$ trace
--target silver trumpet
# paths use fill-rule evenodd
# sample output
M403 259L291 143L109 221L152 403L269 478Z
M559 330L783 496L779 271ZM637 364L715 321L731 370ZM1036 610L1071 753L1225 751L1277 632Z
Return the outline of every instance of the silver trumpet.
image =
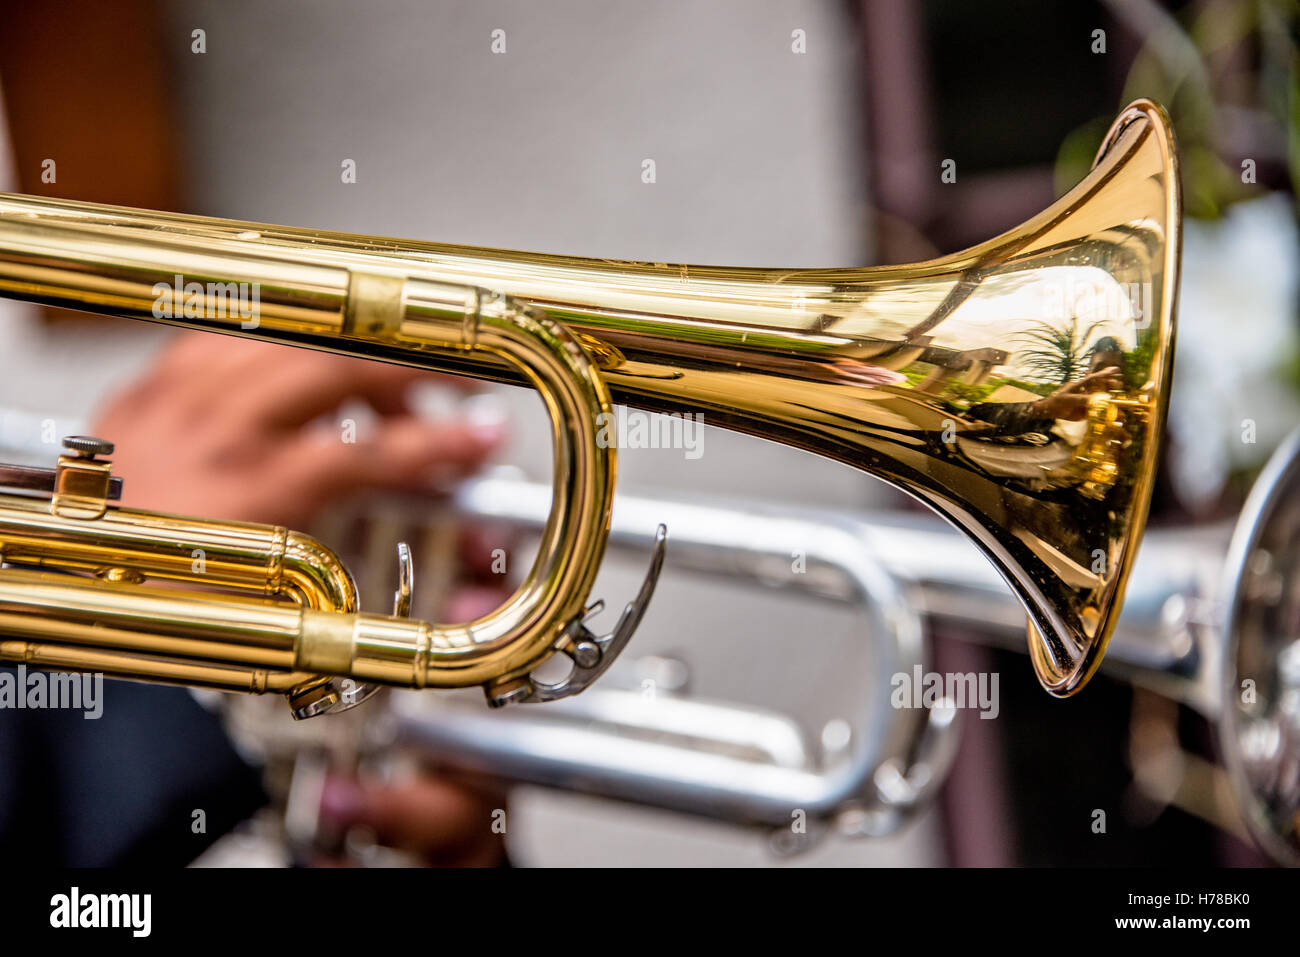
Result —
M619 664L580 696L550 703L532 720L513 720L510 709L488 710L479 696L450 693L428 707L415 695L387 691L378 708L358 709L327 723L291 722L265 698L222 696L231 735L268 766L288 764L284 830L290 846L306 850L319 838L314 808L326 772L406 753L434 761L440 766L632 802L770 830L773 850L788 854L804 849L833 826L844 834L882 836L895 832L943 780L956 748L956 710L942 700L927 708L896 710L890 703L891 676L922 667L928 658L925 623L900 580L882 565L859 523L841 515L758 504L737 508L698 498L618 496L608 547L629 556L658 534L661 513L678 522L665 562L666 572L703 573L721 581L790 589L852 607L858 659L868 666L850 714L829 721L812 737L791 717L778 711L686 695L681 661L649 655ZM455 552L447 546L456 522L485 522L520 537L542 530L552 491L506 472L470 481L415 537L437 560L416 564L415 595L444 594ZM370 541L362 548L382 568L395 539L410 533L411 502L371 503L360 513ZM341 512L324 536L335 541L354 520Z
M853 712L810 733L790 716L773 710L689 695L680 661L650 656L622 662L583 695L536 709L487 711L478 695L386 692L376 707L347 712L328 722L293 722L274 699L216 693L236 743L266 766L284 818L273 825L274 839L304 848L318 839L318 792L327 771L409 756L512 781L595 795L768 830L774 851L799 852L826 832L881 837L897 831L943 782L958 743L960 708L944 696L927 708L895 708L894 679L928 667L928 631L941 623L987 644L1023 651L1023 612L989 564L942 520L927 513L854 513L671 494L619 494L614 509L610 547L639 560L665 520L675 531L665 573L685 572L748 586L783 588L851 608L865 668ZM1197 710L1215 725L1237 812L1260 845L1280 863L1300 864L1300 599L1295 542L1300 540L1300 429L1272 455L1236 523L1149 532L1102 670ZM504 472L466 483L448 507L437 507L416 531L427 560L416 567L415 600L434 607L449 587L455 560L451 531L458 522L489 521L523 533L540 531L549 512L551 488ZM362 510L369 561L387 581L393 539L411 535L410 503L371 503ZM38 457L45 449L15 446L6 450ZM806 817L809 828L791 828L795 816Z
M994 570L943 521L928 514L850 514L758 503L739 505L677 495L619 495L614 512L610 546L640 557L662 521L676 530L665 569L796 591L854 607L863 657L868 661L853 711L811 733L786 714L683 694L677 661L653 658L623 663L583 695L542 709L487 711L476 696L389 693L382 717L350 730L340 721L310 732L341 735L366 754L413 754L448 767L767 829L777 852L804 850L820 835L882 836L895 832L942 784L957 745L961 702L944 694L924 707L896 707L895 687L927 667L927 631L942 622L985 643L1023 649L1023 613ZM1294 543L1300 525L1300 431L1269 461L1234 529L1227 524L1149 533L1104 669L1113 675L1194 708L1217 728L1237 811L1262 847L1281 863L1300 863L1300 608ZM470 482L454 498L457 520L489 521L524 532L540 531L550 510L550 487L497 475ZM290 832L307 841L314 831L313 795L323 776L320 752L304 764L300 737L285 756L297 756ZM256 699L230 695L237 737L268 747L269 722L291 736L309 732ZM396 533L400 528L372 509L371 525ZM381 539L372 549L386 558L392 543Z

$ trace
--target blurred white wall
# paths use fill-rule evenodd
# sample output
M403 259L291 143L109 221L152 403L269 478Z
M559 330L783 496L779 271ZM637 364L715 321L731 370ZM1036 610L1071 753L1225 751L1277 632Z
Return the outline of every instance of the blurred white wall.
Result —
M735 0L700 2L446 2L324 3L302 0L269 4L193 2L175 3L172 19L187 125L177 149L188 155L197 205L210 215L481 245L613 258L770 266L861 265L867 258L867 205L857 117L855 41L836 3ZM681 454L629 451L620 464L626 481L850 504L866 502L868 485L854 472L780 448L710 430L702 459L685 463ZM539 416L518 429L514 461L540 462L549 451ZM207 54L189 54L189 34L197 27L207 32ZM806 30L807 54L790 51L794 29ZM356 183L341 183L341 162L356 161ZM656 163L656 183L641 182L645 158ZM506 53L492 53L492 33L504 30Z

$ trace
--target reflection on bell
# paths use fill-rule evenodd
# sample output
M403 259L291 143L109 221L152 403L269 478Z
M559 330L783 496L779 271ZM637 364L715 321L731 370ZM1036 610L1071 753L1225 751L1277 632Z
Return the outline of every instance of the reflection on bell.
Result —
M16 196L0 196L0 293L110 315L159 320L157 296L174 297L178 270L207 280L167 323L330 349L510 381L530 381L527 373L479 340L478 326L500 310L565 338L564 355L582 354L594 384L618 401L660 412L703 414L708 422L775 440L859 467L918 497L963 530L995 565L1029 611L1031 659L1043 687L1061 697L1078 691L1095 670L1115 624L1151 494L1171 370L1180 219L1178 173L1168 120L1160 106L1139 100L1117 118L1088 178L1043 212L1012 231L961 253L911 265L862 269L746 269L613 261L369 238ZM506 668L450 669L439 681L487 684L498 697L535 662L502 653ZM205 291L215 281L259 286L259 322L253 330ZM112 275L113 295L101 294L104 273Z

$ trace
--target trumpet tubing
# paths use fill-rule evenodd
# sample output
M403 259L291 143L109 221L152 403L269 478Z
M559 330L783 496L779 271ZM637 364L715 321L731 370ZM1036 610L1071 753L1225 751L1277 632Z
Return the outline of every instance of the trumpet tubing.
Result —
M862 659L858 694L838 713L836 733L808 734L799 720L759 707L668 690L648 700L629 670L584 697L550 709L487 714L453 698L398 695L387 700L393 741L442 766L491 771L507 780L602 796L770 830L778 850L791 850L789 820L796 809L847 836L878 836L894 832L943 785L961 726L956 712L943 706L890 707L895 680L928 668L928 633L937 625L980 644L1017 648L1019 609L993 569L933 515L845 512L663 493L618 496L609 542L615 550L640 550L663 519L683 530L675 539L671 562L674 570L853 604ZM1144 546L1129 597L1101 671L1192 708L1214 726L1232 789L1230 802L1261 846L1281 862L1300 865L1300 721L1294 705L1300 684L1294 533L1300 522L1300 436L1298 431L1274 456L1237 523L1153 533ZM531 533L541 528L549 506L546 487L505 476L468 482L456 495L455 515ZM276 723L252 717L255 702L232 702L231 726L240 738L256 741L278 760L294 760L304 743L284 741ZM797 548L807 565L795 571L788 557Z
M0 486L22 484L47 496L0 494L0 561L12 566L0 572L0 658L54 668L101 671L121 677L289 695L295 714L305 717L355 704L329 676L414 687L484 686L493 702L533 693L527 674L552 654L582 639L581 621L604 548L614 483L614 451L598 440L596 420L610 412L608 391L572 335L531 308L467 287L412 280L400 301L371 302L368 292L340 286L341 308L401 324L412 348L434 356L445 350L490 351L512 364L541 392L552 420L556 466L553 490L556 505L531 572L514 595L498 609L468 624L440 625L358 612L353 580L336 556L322 545L283 528L172 516L110 506L109 444L84 437L67 438L57 471L0 469ZM160 589L145 580L200 585L219 593ZM73 278L87 287L97 286L98 270L88 267Z
M497 616L406 649L412 657L437 663L426 683L489 683L495 700L538 695L528 668L556 649L574 653L583 642L569 639L601 552L613 472L613 453L592 443L593 423L613 399L656 411L703 413L712 423L785 443L866 470L927 503L975 541L1023 603L1029 617L1031 659L1043 687L1061 697L1078 691L1096 669L1113 628L1145 520L1170 379L1180 222L1177 164L1167 117L1157 105L1139 100L1117 118L1088 178L1045 211L1012 231L964 252L919 264L863 269L756 269L621 262L382 239L0 194L0 294L40 303L234 334L531 385L542 391L557 434L555 500L561 504L543 541L542 569ZM366 642L334 636L313 642L332 651L295 655L295 666L349 674ZM20 618L21 599L3 603Z

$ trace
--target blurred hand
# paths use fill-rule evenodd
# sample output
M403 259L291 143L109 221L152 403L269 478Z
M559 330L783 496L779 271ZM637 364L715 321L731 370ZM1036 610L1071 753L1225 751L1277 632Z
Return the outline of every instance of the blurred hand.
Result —
M328 502L362 491L416 491L428 486L432 477L446 482L472 473L500 443L505 432L502 421L428 422L411 413L406 395L413 383L433 379L459 380L409 368L207 333L184 333L164 351L149 371L108 403L92 425L92 433L115 443L114 471L124 479L123 504L150 510L303 527ZM303 427L351 400L363 400L379 415L373 427L358 430L355 443L343 442L341 430L308 430Z
M381 845L406 852L427 865L453 867L494 867L505 861L504 831L506 802L504 791L490 782L425 774L398 783L366 783L343 777L329 778L322 797L321 824L342 833L352 829L363 828Z
M151 369L104 406L91 428L92 433L115 443L114 471L124 479L124 504L150 510L305 528L320 509L343 497L366 491L417 491L470 475L499 446L505 431L500 420L432 422L417 417L408 406L407 393L418 380L468 381L398 366L205 333L183 333L161 353ZM430 864L491 867L504 860L504 842L492 829L492 811L505 808L504 794L491 784L423 775L400 784L361 783L344 777L331 779L322 806L322 820L342 833L352 828L367 828L379 843L407 852ZM502 534L468 525L459 534L460 585L449 597L445 615L452 621L469 621L497 607L505 597L505 581L490 571L492 549L503 543ZM343 442L341 429L313 430L305 426L360 399L377 413L375 424L358 430L355 443Z
M328 779L321 798L318 827L328 846L335 846L347 832L360 829L379 846L403 852L427 866L462 867L490 867L502 864L506 855L503 833L493 825L505 812L507 801L504 785L484 776L440 775L427 768L399 782L360 779L338 772ZM501 541L485 529L465 528L459 540L461 584L450 596L443 617L452 622L470 621L498 607L507 596L507 588L489 570L488 541ZM352 862L342 857L324 857L313 862L321 866L346 866Z
M1111 366L1092 372L1073 382L1066 384L1049 396L1032 404L1036 413L1046 418L1073 421L1080 421L1086 417L1088 400L1094 393L1122 388L1119 368Z

